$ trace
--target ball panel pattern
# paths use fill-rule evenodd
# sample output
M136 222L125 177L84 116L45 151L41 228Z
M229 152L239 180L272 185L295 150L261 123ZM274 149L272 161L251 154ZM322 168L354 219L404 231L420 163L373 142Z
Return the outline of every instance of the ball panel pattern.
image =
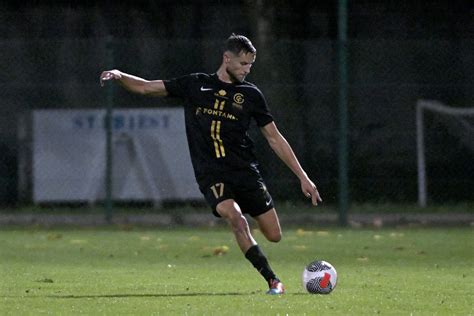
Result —
M333 287L331 283L329 282L327 286L323 288L321 285L322 278L314 278L307 282L306 287L306 288L309 293L318 294L328 294L332 291Z
M331 267L321 261L314 261L307 266L307 270L310 272L318 272L328 270L332 269L331 268Z
M302 277L303 286L308 293L315 294L328 294L332 292L336 286L337 280L337 273L334 267L329 263L325 261L321 260L317 260L312 262L306 266L303 272Z

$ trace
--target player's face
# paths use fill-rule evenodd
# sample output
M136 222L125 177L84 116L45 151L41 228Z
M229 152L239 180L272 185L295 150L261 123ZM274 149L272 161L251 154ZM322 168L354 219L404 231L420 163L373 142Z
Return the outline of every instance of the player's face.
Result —
M252 65L255 61L256 55L252 53L246 53L242 52L237 55L230 52L226 52L224 57L226 65L226 71L229 76L230 80L234 82L243 82L246 77L250 72Z

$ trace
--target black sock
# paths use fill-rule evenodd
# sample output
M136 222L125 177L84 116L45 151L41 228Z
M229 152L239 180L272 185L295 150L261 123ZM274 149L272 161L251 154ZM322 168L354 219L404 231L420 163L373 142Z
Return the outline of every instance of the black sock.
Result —
M267 282L271 279L275 279L276 277L269 264L266 257L265 256L262 252L258 245L255 245L248 249L248 250L245 254L245 256L265 279Z

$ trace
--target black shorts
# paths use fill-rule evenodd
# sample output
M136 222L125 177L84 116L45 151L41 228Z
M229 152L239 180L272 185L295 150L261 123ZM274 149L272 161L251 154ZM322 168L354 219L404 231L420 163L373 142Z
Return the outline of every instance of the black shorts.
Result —
M214 215L220 217L216 210L216 205L227 199L234 199L244 214L248 214L253 217L260 215L268 211L274 207L273 201L259 172L257 171L248 170L228 172L218 175L207 175L199 178L198 182L200 190L203 194L207 202L211 207Z

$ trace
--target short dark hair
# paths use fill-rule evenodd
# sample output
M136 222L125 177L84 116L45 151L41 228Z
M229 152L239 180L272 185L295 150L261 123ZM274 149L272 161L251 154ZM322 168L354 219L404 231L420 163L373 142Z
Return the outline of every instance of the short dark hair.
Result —
M230 37L225 41L224 46L224 51L229 51L237 55L243 51L245 53L249 53L256 54L256 49L248 38L242 35L237 35L233 32Z

